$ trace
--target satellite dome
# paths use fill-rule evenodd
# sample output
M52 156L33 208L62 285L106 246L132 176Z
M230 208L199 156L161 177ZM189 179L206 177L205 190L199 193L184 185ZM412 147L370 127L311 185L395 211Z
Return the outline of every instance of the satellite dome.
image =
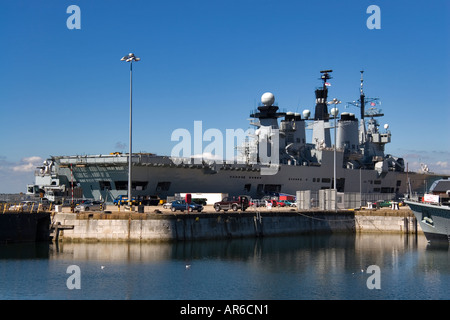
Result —
M330 110L331 116L332 114L335 118L339 113L339 112L338 108L334 107L336 108L333 108Z
M307 119L309 118L311 113L310 110L306 109L305 109L302 114L303 114L303 118Z
M261 102L266 106L270 106L274 103L275 99L274 95L270 92L265 92L261 97Z

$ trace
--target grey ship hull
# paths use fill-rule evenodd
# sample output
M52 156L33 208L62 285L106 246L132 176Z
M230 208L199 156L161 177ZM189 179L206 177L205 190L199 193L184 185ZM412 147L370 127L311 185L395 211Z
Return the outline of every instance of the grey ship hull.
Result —
M427 239L431 243L449 243L450 239L450 207L446 206L441 206L424 203L421 203L409 201L405 201L411 209L420 225Z
M174 164L169 157L137 155L133 157L132 190L134 196L158 196L162 198L172 196L176 193L227 193L231 195L245 194L257 199L267 193L274 192L295 195L296 191L309 190L315 191L333 188L333 161L323 161L320 166L306 166L280 165L277 173L273 175L263 175L260 169L264 166L239 164L228 165L215 163L210 165L206 164ZM60 164L58 171L60 176L65 176L65 181L70 181L72 172L75 181L81 186L85 198L103 199L109 202L118 196L127 194L128 165L126 155L112 156L62 157L55 161ZM385 193L387 197L393 194L405 194L407 189L407 179L410 179L413 190L422 192L434 177L430 175L390 171L379 174L376 170L357 170L337 168L337 186L338 192Z

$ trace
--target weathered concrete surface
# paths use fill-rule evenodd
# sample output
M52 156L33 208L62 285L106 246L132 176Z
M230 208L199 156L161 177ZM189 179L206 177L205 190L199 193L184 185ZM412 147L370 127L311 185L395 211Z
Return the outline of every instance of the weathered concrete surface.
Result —
M73 230L62 230L59 239L65 241L183 241L190 240L234 238L316 233L359 232L393 232L408 233L417 231L417 225L414 219L406 211L381 215L379 211L377 216L374 212L361 213L353 211L340 211L336 212L318 211L309 211L301 212L286 210L282 211L251 211L232 213L166 213L162 214L148 213L113 212L109 213L84 213L80 214L66 213L56 213L53 218L55 223L67 226L73 225Z

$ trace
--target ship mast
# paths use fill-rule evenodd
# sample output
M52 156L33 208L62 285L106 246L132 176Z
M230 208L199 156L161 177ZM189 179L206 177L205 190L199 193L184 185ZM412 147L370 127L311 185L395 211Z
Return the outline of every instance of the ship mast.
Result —
M322 88L318 88L315 92L316 98L315 117L314 120L322 120L327 121L329 120L329 116L327 106L327 94L328 92L327 85L329 85L328 80L332 78L329 74L334 70L323 70L319 72L322 73L321 78L320 78L323 82Z
M360 99L361 105L360 109L361 113L360 119L363 120L364 120L365 108L365 96L363 90L363 84L364 80L363 79L363 75L364 71L362 69L361 72L361 77L360 82L361 80L360 89Z
M366 130L364 118L365 114L365 95L363 89L363 83L364 81L363 76L364 70L361 70L360 87L360 130L359 128L360 134L359 141L360 145L364 144L366 141Z
M258 107L258 112L253 112L250 117L259 119L259 127L256 134L258 136L257 143L257 161L266 164L271 161L272 151L278 153L279 153L279 146L278 137L273 140L274 132L279 131L278 121L277 119L286 115L286 112L278 112L279 106L274 105L275 99L274 95L270 92L266 92L261 97L261 103L263 104Z
M380 109L378 109L374 106L378 103L379 105L380 103L378 98L366 98L363 90L364 82L363 76L364 70L361 70L360 87L360 98L358 101L348 102L346 106L352 105L356 107L360 108L360 123L359 134L360 138L359 139L360 145L362 145L366 142L367 138L366 136L367 134L365 123L365 118L368 117L372 118L377 117L383 116ZM367 112L366 111L365 107L368 102L371 106Z

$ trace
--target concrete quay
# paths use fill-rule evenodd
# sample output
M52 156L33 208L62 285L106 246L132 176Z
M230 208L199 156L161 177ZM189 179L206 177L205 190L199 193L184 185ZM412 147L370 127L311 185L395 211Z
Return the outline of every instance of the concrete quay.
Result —
M169 210L158 207L149 207L142 213L125 211L109 210L114 208L107 208L106 212L87 212L81 213L59 212L53 213L52 224L59 227L56 239L60 241L77 242L117 241L122 242L161 242L235 238L323 233L357 233L368 232L414 234L421 231L411 211L405 208L398 210L385 209L381 210L365 210L351 211L347 210L329 211L310 210L306 211L299 211L293 208L275 208L271 210L264 208L255 209L251 208L244 212L216 212L207 206L202 213L173 213Z

